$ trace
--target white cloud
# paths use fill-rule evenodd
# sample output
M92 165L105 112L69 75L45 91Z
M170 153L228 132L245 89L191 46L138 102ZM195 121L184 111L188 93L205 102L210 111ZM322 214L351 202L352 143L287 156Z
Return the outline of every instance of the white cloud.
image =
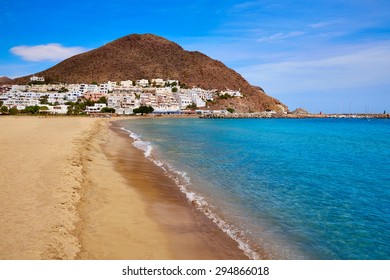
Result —
M259 42L266 42L279 41L290 38L301 36L305 34L305 32L299 31L292 31L294 32L284 33L277 33L270 36L262 37L257 40Z
M60 44L54 43L49 44L33 46L17 46L10 49L10 52L15 55L19 56L23 59L27 61L60 61L70 57L77 54L87 51L87 49L80 47L65 47Z
M313 92L326 90L330 91L336 89L349 89L363 87L390 86L390 47L385 45L380 46L373 46L369 48L359 49L351 49L349 53L344 51L342 54L332 54L326 57L314 59L289 61L262 64L236 69L253 84L258 84L266 88L271 92L278 93L283 93L305 91L309 91Z

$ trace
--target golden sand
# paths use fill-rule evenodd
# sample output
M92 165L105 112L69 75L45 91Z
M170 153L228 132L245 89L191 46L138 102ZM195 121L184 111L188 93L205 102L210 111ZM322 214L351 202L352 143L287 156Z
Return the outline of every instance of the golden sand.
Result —
M237 245L191 205L159 168L143 157L142 152L132 147L130 138L106 119L64 117L52 118L24 117L0 117L0 193L0 259L245 259L246 257L237 249Z
M79 251L79 240L73 233L78 216L76 210L76 205L80 197L79 193L82 175L82 167L80 163L79 148L85 133L91 129L96 121L88 118L48 118L26 117L0 117L0 178L0 259L74 259Z

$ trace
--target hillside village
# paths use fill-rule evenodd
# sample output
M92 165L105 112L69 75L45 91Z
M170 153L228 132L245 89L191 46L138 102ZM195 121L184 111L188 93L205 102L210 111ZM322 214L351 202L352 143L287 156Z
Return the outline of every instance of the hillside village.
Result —
M185 84L181 84L178 80L165 80L158 78L150 80L144 79L134 81L128 80L117 82L113 82L109 81L101 84L94 83L88 84L51 84L45 83L45 77L31 76L29 85L6 85L0 86L0 102L3 113L10 112L11 108L16 113L32 106L39 106L41 111L52 114L78 114L82 113L91 114L103 112L110 112L122 115L129 115L134 113L134 109L142 107L152 107L155 114L179 114L198 109L197 112L208 112L207 103L212 102L217 98L227 99L243 97L239 90L232 90L226 89L225 91L207 90L197 87L188 88ZM74 104L78 102L86 102L87 106L81 111L72 109ZM225 108L232 112L233 108Z

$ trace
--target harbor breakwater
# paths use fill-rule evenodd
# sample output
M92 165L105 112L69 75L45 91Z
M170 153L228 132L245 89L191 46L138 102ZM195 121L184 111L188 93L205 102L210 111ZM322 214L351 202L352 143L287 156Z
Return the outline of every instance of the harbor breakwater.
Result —
M203 114L198 117L208 119L234 119L257 118L283 118L296 119L317 118L351 118L362 119L366 118L375 119L390 119L390 114L285 114L275 113L262 112L258 113L211 113Z

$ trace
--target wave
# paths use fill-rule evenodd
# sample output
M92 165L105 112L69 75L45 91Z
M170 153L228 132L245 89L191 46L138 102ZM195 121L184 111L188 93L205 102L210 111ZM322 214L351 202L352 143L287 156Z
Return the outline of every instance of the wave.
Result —
M153 162L157 166L161 168L168 177L174 181L179 189L193 205L221 229L226 234L238 244L238 248L241 250L251 259L257 260L262 258L255 250L242 230L238 229L234 226L223 219L214 211L215 207L209 204L203 196L190 190L192 186L191 180L187 173L176 169L172 164L155 158L152 152L153 151L153 147L152 143L141 139L141 136L123 127L121 129L129 133L129 135L134 141L133 146L143 151L146 158Z
M134 139L133 146L143 151L146 158L149 158L153 148L150 142L146 142L142 140L141 140L140 136L126 129L122 128L122 130L126 130L125 131L130 133L129 136Z

